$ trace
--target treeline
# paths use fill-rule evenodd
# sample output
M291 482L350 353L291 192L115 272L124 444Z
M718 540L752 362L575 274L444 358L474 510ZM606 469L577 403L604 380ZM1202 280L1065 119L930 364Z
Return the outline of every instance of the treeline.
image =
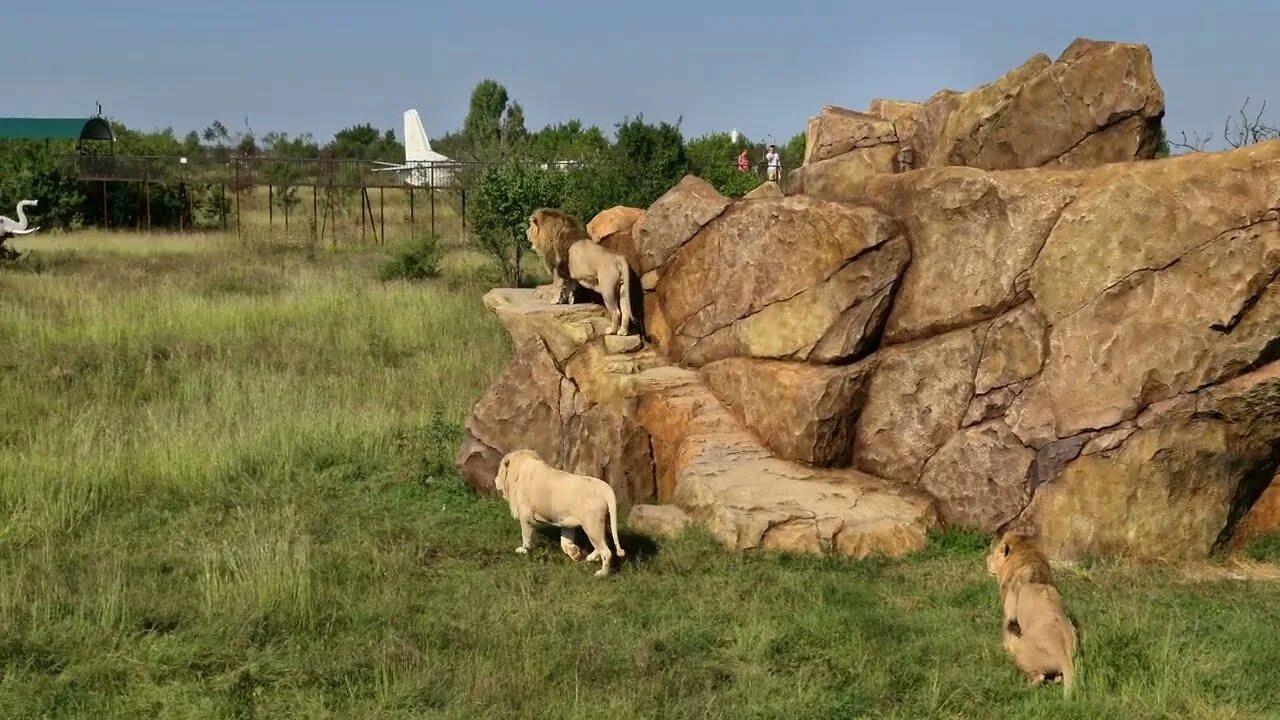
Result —
M461 178L468 187L467 217L481 245L500 246L512 255L516 241L495 237L496 228L506 228L505 216L527 215L530 203L559 206L585 219L602 209L619 204L645 207L688 172L701 175L727 195L740 196L760 183L766 144L722 131L685 141L678 122L649 123L641 116L624 118L612 128L612 138L599 127L568 119L531 132L526 128L523 109L500 83L486 79L475 86L462 127L432 140L434 149L454 159L478 164ZM227 188L220 183L152 184L147 192L139 183L78 182L74 165L68 159L77 152L73 141L0 141L0 206L28 198L39 199L38 220L45 229L69 229L106 223L115 228L142 225L144 208L148 208L152 227L217 227L228 210ZM181 136L171 129L140 131L111 120L117 139L114 149L116 156L175 156L224 160L234 156L352 159L403 162L405 148L395 132L363 123L342 129L324 143L307 134L292 136L282 132L255 133L248 125L236 131L219 121ZM264 177L278 189L273 200L281 208L299 203L296 165L265 165ZM785 168L798 167L804 152L803 133L779 148ZM738 172L737 161L741 150L749 153L751 172ZM88 143L85 152L107 152L106 143Z

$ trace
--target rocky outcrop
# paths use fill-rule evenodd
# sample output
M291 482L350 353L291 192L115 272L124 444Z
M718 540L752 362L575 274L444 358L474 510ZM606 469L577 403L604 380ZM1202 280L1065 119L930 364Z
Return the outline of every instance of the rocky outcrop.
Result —
M493 456L538 442L538 449L574 471L600 475L631 502L642 502L646 493L681 509L690 521L706 528L729 549L742 550L756 548L800 552L836 553L856 557L877 553L893 556L921 548L937 516L933 501L926 494L850 469L820 469L782 459L766 448L710 390L698 373L669 364L650 349L623 356L607 354L601 338L607 322L602 307L590 305L556 306L535 299L531 290L493 290L484 299L515 338L527 338L507 369L477 406L467 427L478 440L465 442L458 463L470 483L480 489L491 487L492 475L476 472L476 442L483 442ZM680 514L649 509L640 503L633 513L639 525L659 534L675 534L686 525ZM826 375L855 375L854 370L827 368ZM831 392L847 393L835 379L827 381ZM552 347L566 349L559 358L550 351Z
M857 150L878 146L896 144L898 140L893 122L883 117L832 106L823 108L815 123L810 124L812 132L806 139L806 163L819 162Z
M673 255L703 227L721 214L730 205L730 199L723 196L707 182L694 176L687 176L674 187L658 199L632 227L635 251L632 269L642 278L650 272L660 272Z
M657 301L670 335L657 341L667 355L695 367L724 357L741 356L820 362L848 361L866 353L882 325L891 292L910 255L897 222L869 208L855 208L799 197L737 203L685 243L665 270L656 288Z
M489 294L485 303L502 318L509 332L519 343L513 358L476 405L466 424L467 434L456 461L464 480L478 492L492 492L498 463L504 453L519 449L532 449L553 466L602 478L614 488L621 506L652 500L656 494L655 475L647 432L617 408L586 396L568 372L583 345L590 339L599 344L594 359L603 366L607 359L603 346L603 316L595 305L555 306L533 298L533 290L522 295ZM563 308L560 313L539 312L546 307Z
M676 507L730 548L896 555L918 546L934 523L971 526L993 534L1007 528L1034 528L1051 555L1067 558L1090 554L1197 559L1277 528L1274 481L1280 466L1280 139L1225 152L1140 161L1163 102L1142 46L1079 41L1055 62L1038 56L997 82L969 93L942 92L923 105L876 101L875 117L828 108L809 127L813 144L800 195L727 200L688 178L649 209L633 234L642 276L648 348L605 346L599 306L549 306L520 291L494 291L486 300L513 335L516 357L477 408L458 461L481 480L510 444L540 444L585 467L641 469L609 482ZM873 171L838 181L834 168L898 146L917 150L926 167L906 172ZM651 523L678 533L682 515L641 509L674 518Z
M644 217L644 210L622 206L615 206L599 213L588 222L586 229L590 239L624 256L631 268L639 267L640 257L634 241L633 228Z
M853 431L866 392L866 383L874 364L864 363L847 366L828 366L747 358L730 358L712 363L702 368L702 375L710 389L761 442L779 457L825 467L850 465Z
M1143 45L1095 41L1081 38L1072 43L1055 62L1041 53L993 82L967 92L942 90L923 103L876 99L865 113L828 106L808 123L805 164L789 175L790 193L844 201L861 195L868 179L876 174L929 167L961 166L993 170L1045 167L1079 168L1151 158L1155 154L1164 107L1163 91L1155 79L1150 51ZM898 158L906 159L910 167L901 168Z

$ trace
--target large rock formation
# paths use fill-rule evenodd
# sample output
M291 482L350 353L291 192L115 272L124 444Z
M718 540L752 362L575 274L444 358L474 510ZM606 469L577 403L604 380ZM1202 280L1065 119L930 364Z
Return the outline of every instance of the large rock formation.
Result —
M913 167L965 166L984 169L1012 169L1048 166L1074 168L1151 158L1155 153L1164 106L1163 93L1154 76L1150 52L1146 46L1077 39L1054 62L1041 53L992 83L967 92L941 91L923 103L875 100L866 114L829 106L808 123L805 164L790 176L791 191L841 201L858 195L872 176L899 170L899 159Z
M1039 56L993 84L968 93L942 93L924 104L877 101L869 114L827 109L810 125L809 169L870 162L866 176L809 174L786 198L770 193L730 202L697 178L687 178L651 206L631 231L635 269L643 275L647 348L619 356L597 336L603 323L598 305L549 306L520 291L494 291L485 299L514 337L515 358L476 408L458 463L480 489L499 453L527 445L578 468L594 469L639 505L636 524L669 535L691 523L705 526L728 547L896 555L919 546L935 522L982 528L1034 527L1053 555L1114 554L1143 558L1195 558L1277 528L1275 479L1280 461L1280 140L1219 153L1143 161L1162 103L1145 47L1078 41L1056 63ZM900 173L883 159L907 147L925 167ZM680 510L648 509L648 497Z
M604 477L627 504L654 498L677 505L730 549L760 548L806 552L832 552L857 557L878 553L896 555L921 548L938 515L928 495L851 469L819 469L780 458L764 446L693 371L674 366L649 349L625 355L608 355L602 335L607 323L602 308L593 305L555 306L533 298L533 290L492 290L484 299L515 338L525 338L511 363L476 407L458 461L463 476L477 491L491 491L497 457L513 449L532 447L561 467ZM685 526L682 516L637 506L637 523L661 533ZM847 384L856 385L858 372L830 369L826 374L848 376ZM835 389L841 382L830 378L828 392L849 398L855 391Z

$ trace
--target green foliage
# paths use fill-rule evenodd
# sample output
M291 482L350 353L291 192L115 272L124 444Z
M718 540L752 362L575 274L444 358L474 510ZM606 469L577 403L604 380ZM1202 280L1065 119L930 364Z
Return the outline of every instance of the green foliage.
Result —
M763 156L751 158L752 145L745 136L740 136L735 143L729 133L718 132L705 135L688 142L687 152L692 172L713 185L721 193L730 197L740 197L761 184L764 178L753 165L745 173L738 170L738 156L744 150L748 150L749 162L758 162Z
M522 280L522 265L524 254L529 248L526 235L529 215L538 207L561 207L565 191L565 174L554 170L545 170L519 161L508 161L485 168L475 180L470 193L470 206L473 243L496 263L506 284L518 287Z
M423 280L439 276L442 254L437 237L428 234L421 234L392 248L391 257L382 264L378 275L383 282L397 279L414 280Z
M548 125L530 136L526 149L528 156L532 159L545 162L561 160L580 161L590 161L600 158L609 148L610 143L601 130L597 126L583 127L580 120L575 119L564 123Z
M522 146L527 142L529 134L525 126L523 109L518 103L512 102L507 107L502 121L501 134L501 141L504 146L513 148Z
M1165 128L1161 125L1158 133L1155 154L1155 158L1162 158L1170 156L1171 152L1171 146L1167 136Z
M72 143L46 143L38 141L0 141L0 214L11 215L15 204L21 199L36 199L39 206L27 209L32 223L46 229L70 229L78 227L85 222L86 197L82 185L75 180L75 168L65 159L65 154L72 150Z
M1280 534L1271 534L1256 539L1250 542L1245 550L1246 556L1253 560L1261 562L1280 563Z
M642 117L624 120L616 126L616 140L598 159L579 169L566 173L563 209L581 218L589 218L603 210L616 205L647 207L689 172L690 167L682 136L677 126L664 122L654 125L645 123Z
M797 168L802 165L806 148L806 133L800 132L790 138L786 145L780 149L781 158L784 171Z
M689 163L679 126L664 122L654 125L645 123L642 116L625 119L616 126L616 141L607 156L607 167L612 173L620 195L615 203L637 207L646 207L678 182L689 170Z
M464 121L463 132L469 144L476 149L498 146L501 136L502 120L508 109L508 93L505 87L492 79L484 79L476 85L472 92L468 113Z
M332 158L371 160L390 162L401 162L404 158L404 145L396 139L394 132L390 130L381 133L370 124L361 124L338 131L331 142L324 149L324 154Z

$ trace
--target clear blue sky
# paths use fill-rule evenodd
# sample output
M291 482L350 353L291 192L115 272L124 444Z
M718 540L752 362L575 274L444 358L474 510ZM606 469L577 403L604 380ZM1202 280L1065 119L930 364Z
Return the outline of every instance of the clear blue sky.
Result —
M460 2L288 0L186 2L182 0L74 0L19 3L24 9L6 12L0 62L6 88L0 116L74 116L91 114L100 100L106 113L140 129L172 127L181 134L217 119L241 129L246 115L255 131L311 132L322 141L344 126L366 122L401 133L401 112L416 106L432 138L461 125L472 85L486 76L501 81L524 107L529 128L574 117L608 130L625 115L642 113L649 121L682 118L686 136L738 127L752 138L783 142L825 103L862 109L871 98L923 99L942 87L964 90L993 79L1040 50L1055 58L1076 35L1149 44L1167 103L1166 126L1175 137L1179 130L1212 131L1219 141L1223 120L1246 96L1269 97L1280 119L1280 2L1090 1L1042 3L1032 1L864 3L791 0L588 2L465 0Z

